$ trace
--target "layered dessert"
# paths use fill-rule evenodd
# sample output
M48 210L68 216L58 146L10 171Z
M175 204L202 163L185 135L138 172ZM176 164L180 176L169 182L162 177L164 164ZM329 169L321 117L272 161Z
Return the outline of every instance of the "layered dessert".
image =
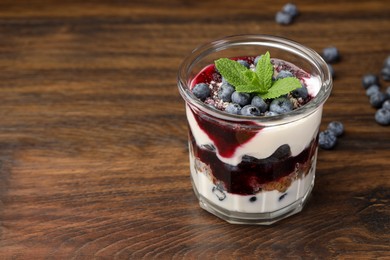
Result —
M299 86L285 89L274 94L261 90L253 89L243 81L235 80L236 75L229 75L226 71L229 67L218 66L218 62L209 65L202 69L190 82L191 91L202 102L209 107L211 112L207 112L189 104L186 105L186 112L189 125L189 141L191 176L195 192L208 210L221 215L228 215L246 218L257 218L259 213L268 214L269 218L287 213L292 208L303 202L313 186L318 139L318 129L320 124L322 108L296 120L278 124L271 124L272 120L263 120L271 117L281 121L293 111L306 105L316 96L320 89L320 79L286 61L275 58L265 58L260 56L228 58L241 65L232 64L232 69L240 70L252 80L251 72L262 73L260 66L272 68L269 89L276 86L300 84ZM264 80L253 75L255 82ZM217 111L218 116L213 115L212 111ZM223 120L220 115L225 113ZM260 61L263 65L257 65ZM290 79L282 82L286 78Z

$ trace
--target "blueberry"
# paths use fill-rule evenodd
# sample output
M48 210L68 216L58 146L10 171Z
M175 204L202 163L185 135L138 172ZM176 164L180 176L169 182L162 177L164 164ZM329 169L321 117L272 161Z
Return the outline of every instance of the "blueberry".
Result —
M331 131L330 130L326 130L319 133L319 146L323 149L329 150L330 149L334 148L337 142L337 138L335 134Z
M337 121L332 121L334 122L330 122L328 126L327 130L332 131L336 137L341 136L344 132L344 126L341 122Z
M328 68L332 77L335 77L335 72L333 66L331 64L327 64L328 66Z
M270 110L271 112L275 112L279 114L285 113L290 111L293 110L293 105L291 101L289 99L281 97L273 100L270 105Z
M389 56L385 59L384 63L384 67L390 67L390 56Z
M256 57L254 61L254 62L255 67L260 59L261 59L262 55L260 55Z
M390 125L390 110L382 108L376 111L375 118L376 122L382 125Z
M261 113L263 113L267 110L268 106L268 104L259 96L255 96L252 98L251 105L252 105L256 107L260 110Z
M264 115L265 116L275 116L280 114L272 111L266 111Z
M382 78L386 81L390 81L390 67L384 67L381 71Z
M235 103L231 103L226 107L225 111L228 113L232 114L236 114L236 115L240 114L241 108L241 106Z
M380 87L377 85L372 85L368 87L366 91L366 95L369 96L373 95L375 93L380 92Z
M255 106L251 105L248 105L244 106L241 110L241 115L248 116L260 116L261 114L260 109Z
M382 108L388 110L390 110L390 99L387 100L382 104Z
M339 52L337 48L335 47L328 47L323 49L323 56L324 60L328 63L332 63L338 61L340 58Z
M284 5L282 9L283 12L289 14L293 17L297 16L298 14L298 9L296 5L291 3L288 3Z
M277 12L277 13L275 17L275 21L279 24L284 25L288 25L292 23L293 18L294 17L289 14L281 11Z
M367 74L363 76L362 80L362 84L365 89L366 89L372 85L378 85L379 87L379 80L377 76L373 74Z
M243 60L240 60L240 59L236 61L245 67L249 69L250 65L247 61Z
M275 150L275 152L270 156L280 160L285 159L291 156L291 149L289 145L287 144L283 144Z
M251 102L251 98L250 94L241 92L234 91L236 92L233 92L231 98L232 102L239 104L240 106L244 106L249 104Z
M389 99L390 97L390 86L388 86L386 90L386 94Z
M386 100L386 95L384 93L380 92L375 92L377 93L373 93L370 97L370 103L373 107L378 108L380 108L385 100Z
M291 93L293 97L297 98L301 98L305 99L309 96L308 91L306 87L307 86L303 86L300 88L298 88L292 91Z
M289 77L293 77L293 74L289 71L285 70L281 70L278 74L276 78L276 80Z
M208 85L204 83L198 83L200 84L196 84L194 88L192 89L192 93L198 98L203 101L209 96L210 96L210 89Z
M223 82L218 92L218 97L222 99L225 102L231 102L231 98L232 94L235 90L235 88L233 86L226 82Z

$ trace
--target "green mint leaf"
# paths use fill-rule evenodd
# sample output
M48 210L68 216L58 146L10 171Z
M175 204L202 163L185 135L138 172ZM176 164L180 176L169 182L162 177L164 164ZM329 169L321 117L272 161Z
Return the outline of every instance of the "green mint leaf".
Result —
M262 55L258 62L256 66L255 73L257 74L259 81L259 87L260 93L266 93L268 89L270 89L272 85L272 78L274 71L273 66L270 60L270 54L267 50L266 54Z
M293 77L288 77L286 78L280 79L274 82L274 83L268 91L268 92L264 94L260 94L263 99L269 99L276 98L289 93L290 92L298 88L302 87L301 83L300 82L297 78Z
M226 80L226 81L232 85L237 88L244 87L248 87L250 84L250 80L248 80L248 78L245 74L245 73L248 69L246 67L235 61L227 58L221 58L215 61L215 65L217 69L220 73Z

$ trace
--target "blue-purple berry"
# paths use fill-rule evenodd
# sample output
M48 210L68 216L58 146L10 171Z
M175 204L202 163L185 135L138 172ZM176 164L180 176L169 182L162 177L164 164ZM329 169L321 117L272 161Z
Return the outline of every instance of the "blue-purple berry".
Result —
M382 105L382 108L385 109L390 110L390 99L386 100Z
M370 104L375 108L380 108L385 100L386 100L386 95L384 93L380 92L375 92L377 93L373 93L370 97Z
M259 96L254 96L251 101L251 105L255 106L259 109L261 113L264 113L268 108L268 104Z
M372 85L378 85L379 87L379 79L376 75L372 74L367 74L363 76L362 80L362 84L365 89L369 88Z
M284 5L282 9L283 12L289 14L293 17L297 16L299 12L298 13L298 9L296 5L291 3L288 3Z
M218 91L218 97L224 101L225 102L231 102L231 98L232 94L235 90L235 88L230 84L225 81L221 86L219 90Z
M294 76L290 71L286 70L281 70L276 77L276 80L285 78L289 77L293 77Z
M308 91L306 87L306 86L301 85L303 86L300 88L298 88L292 91L291 93L293 97L298 98L306 99L309 96Z
M379 86L374 84L374 85L369 86L366 90L366 95L370 97L372 95L375 93L380 92L380 88Z
M192 90L192 93L199 99L203 101L208 97L209 97L211 92L209 86L207 84L203 83L197 83Z
M236 92L233 92L231 98L232 102L236 103L243 107L244 106L250 104L251 100L251 98L250 94L241 92L234 91Z
M382 78L386 81L390 81L390 67L383 67L381 71Z
M293 19L293 16L287 13L280 11L276 13L275 20L278 24L284 25L288 25L292 23Z
M249 69L250 67L250 65L247 61L239 59L239 60L236 61L245 67Z
M272 111L266 111L264 114L264 116L275 116L280 114Z
M326 130L319 133L319 138L318 142L319 146L323 149L329 150L334 148L337 142L337 138L335 134L331 131L330 130Z
M375 119L377 123L385 126L390 125L390 110L382 108L380 109L378 109L375 114Z
M344 126L341 122L337 121L333 121L329 123L327 130L332 131L336 137L341 136L344 132Z
M270 111L280 114L286 113L292 111L294 106L293 105L291 101L287 98L282 97L275 99L271 102L270 107Z
M340 59L340 55L338 49L335 47L331 46L331 47L324 48L323 51L322 55L324 59L327 63L333 63L339 60Z
M232 114L239 115L241 110L241 106L239 104L233 103L229 103L227 107L225 109L226 112Z
M251 105L247 105L243 107L240 112L242 114L240 115L249 116L260 116L261 114L260 109L255 106Z

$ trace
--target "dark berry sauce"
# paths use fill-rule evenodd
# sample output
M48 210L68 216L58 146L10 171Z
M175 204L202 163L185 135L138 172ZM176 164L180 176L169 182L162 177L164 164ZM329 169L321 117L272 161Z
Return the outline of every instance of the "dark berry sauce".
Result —
M194 156L202 162L210 167L211 173L216 184L222 182L227 192L242 195L251 195L261 191L261 187L265 184L272 182L278 181L283 177L289 176L291 174L296 170L297 165L303 166L304 164L307 169L310 169L312 156L314 156L317 145L317 139L313 140L310 145L299 154L295 156L291 156L289 153L290 149L288 145L281 146L285 151L288 146L288 151L281 154L278 150L268 158L260 159L248 156L244 156L242 161L236 167L223 162L217 157L216 152L209 149L205 149L198 146L197 145L191 131L190 132L190 136Z

